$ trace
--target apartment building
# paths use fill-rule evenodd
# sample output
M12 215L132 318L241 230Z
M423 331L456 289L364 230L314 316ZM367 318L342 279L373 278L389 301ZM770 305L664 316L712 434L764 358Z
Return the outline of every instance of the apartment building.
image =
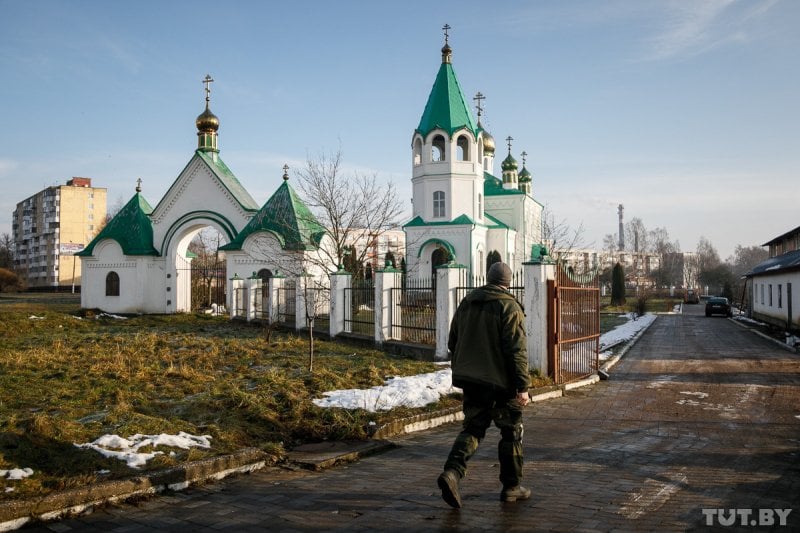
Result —
M105 220L107 207L107 189L92 187L91 178L74 177L62 185L49 187L18 203L12 217L12 232L15 245L15 271L24 280L29 288L39 288L80 285L81 263L73 254L83 249L96 234Z

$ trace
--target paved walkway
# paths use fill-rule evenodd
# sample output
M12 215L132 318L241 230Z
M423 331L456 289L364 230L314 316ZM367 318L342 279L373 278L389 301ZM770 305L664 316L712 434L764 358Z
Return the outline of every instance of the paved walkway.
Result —
M705 529L710 522L717 527L733 518L735 526L779 523L780 515L758 509L790 509L785 530L800 530L800 358L721 318L679 315L661 316L613 371L609 380L527 408L525 422L526 484L534 490L532 500L510 504L500 503L496 455L498 431L490 430L462 485L463 509L453 511L441 499L435 480L459 426L451 425L400 439L397 449L318 473L275 468L139 503L101 509L89 515L30 528L41 531L262 531L345 530L349 531L468 530L519 531L544 530L668 530ZM722 517L710 509L725 509ZM728 509L741 510L730 516Z

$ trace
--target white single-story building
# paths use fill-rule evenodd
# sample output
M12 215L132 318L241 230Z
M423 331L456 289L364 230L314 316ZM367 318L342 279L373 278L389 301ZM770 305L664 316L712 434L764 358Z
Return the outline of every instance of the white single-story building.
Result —
M752 318L784 328L788 331L800 331L800 226L762 245L769 246L770 257L752 269L746 276L750 282L751 310Z

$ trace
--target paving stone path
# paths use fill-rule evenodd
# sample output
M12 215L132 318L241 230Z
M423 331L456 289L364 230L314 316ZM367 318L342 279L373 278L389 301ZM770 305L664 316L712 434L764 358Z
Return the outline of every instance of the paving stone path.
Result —
M783 531L800 530L800 358L724 319L686 315L661 315L623 360L612 371L610 379L528 407L525 420L526 485L533 490L532 500L510 504L500 502L496 452L499 433L492 428L479 450L462 485L463 509L453 511L441 499L435 482L458 427L452 424L396 440L398 448L351 464L319 472L270 469L142 502L104 508L85 516L34 526L30 530L128 532L161 531L406 531L453 530L528 531L630 531L706 529L749 530L760 524Z

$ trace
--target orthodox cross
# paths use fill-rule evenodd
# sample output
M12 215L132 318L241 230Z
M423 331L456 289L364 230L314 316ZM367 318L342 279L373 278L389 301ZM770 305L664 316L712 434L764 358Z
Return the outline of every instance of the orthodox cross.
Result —
M482 102L485 98L485 96L480 92L478 92L473 99L473 100L477 102L476 104L477 110L478 122L480 122L480 118L482 115L483 108L482 107Z
M136 182L137 184L137 185L135 189L137 193L140 192L141 192L141 187L142 179L140 178L138 178Z
M210 100L210 95L211 91L210 87L210 83L214 82L213 78L208 74L207 74L203 81L203 83L205 86L206 99L207 105Z
M445 37L445 43L447 46L449 37L448 30L452 29L451 28L448 24L445 24L442 29L444 31Z
M288 180L289 179L288 172L289 168L287 164L286 164L282 167L284 171L283 178L284 180Z
M511 153L511 141L515 140L512 138L514 137L508 136L506 139L508 146L509 156Z
M523 164L523 168L525 167L526 163L526 156L528 155L526 151L524 151L521 153Z

